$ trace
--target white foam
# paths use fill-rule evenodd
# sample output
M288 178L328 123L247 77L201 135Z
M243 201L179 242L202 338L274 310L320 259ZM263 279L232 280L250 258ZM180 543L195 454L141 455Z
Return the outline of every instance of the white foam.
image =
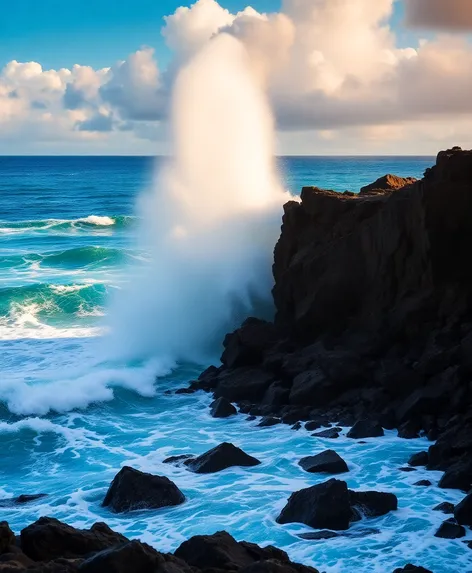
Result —
M90 215L85 218L80 218L76 220L76 222L99 226L111 226L115 224L115 220L113 218L106 216L102 216Z

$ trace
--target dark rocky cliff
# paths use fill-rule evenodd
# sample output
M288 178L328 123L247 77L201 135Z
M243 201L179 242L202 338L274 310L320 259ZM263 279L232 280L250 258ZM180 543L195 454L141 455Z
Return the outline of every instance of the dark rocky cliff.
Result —
M472 152L456 148L439 153L436 163L419 182L389 175L362 189L360 194L328 192L315 187L302 189L301 201L285 204L282 231L274 253L274 299L277 311L274 324L249 318L240 329L226 337L221 367L208 369L192 387L206 389L239 404L244 412L281 417L283 421L311 420L320 415L347 425L364 418L374 419L388 429L398 427L400 436L413 437L423 430L432 439L442 436L430 450L430 468L454 470L455 479L445 476L445 484L466 489L472 486L472 435L472 269Z

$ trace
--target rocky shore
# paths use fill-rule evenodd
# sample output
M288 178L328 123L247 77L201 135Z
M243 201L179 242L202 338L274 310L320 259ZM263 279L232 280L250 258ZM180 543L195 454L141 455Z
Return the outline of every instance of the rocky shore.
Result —
M221 366L208 368L186 391L207 390L215 394L214 415L230 415L236 403L240 412L263 417L262 425L307 422L313 431L331 422L346 426L355 425L350 435L355 438L381 435L384 429L398 429L398 436L408 439L424 435L435 442L421 460L430 469L445 471L439 487L470 490L472 486L472 271L469 260L472 249L472 152L455 148L439 153L436 163L419 181L388 175L361 190L360 194L327 191L314 187L303 188L300 202L291 201L285 205L281 235L274 252L273 274L276 283L272 291L277 314L273 323L250 318L236 331L226 336ZM325 431L335 439L336 430Z

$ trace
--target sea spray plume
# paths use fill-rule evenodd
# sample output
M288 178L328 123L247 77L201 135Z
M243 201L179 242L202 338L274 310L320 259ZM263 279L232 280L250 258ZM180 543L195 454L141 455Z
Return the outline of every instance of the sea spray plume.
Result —
M143 239L152 249L152 262L139 275L127 291L119 295L111 312L113 333L110 340L114 352L128 357L139 358L155 355L177 361L205 361L218 350L222 335L237 325L243 317L258 312L254 305L261 301L270 302L272 251L280 229L281 206L287 198L278 180L274 159L275 143L273 119L263 88L252 67L248 53L240 41L224 32L211 40L177 75L173 92L171 122L174 150L172 159L160 173L154 191L143 198L140 207L143 214Z

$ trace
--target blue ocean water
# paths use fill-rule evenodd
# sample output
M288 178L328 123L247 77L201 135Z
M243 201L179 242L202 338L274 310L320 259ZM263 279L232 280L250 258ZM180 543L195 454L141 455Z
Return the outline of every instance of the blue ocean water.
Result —
M172 550L191 535L226 529L237 538L286 549L293 559L317 566L328 573L357 571L383 573L412 561L440 573L470 569L470 550L459 540L436 539L433 534L445 516L430 509L442 501L458 502L461 493L436 488L440 475L420 470L409 474L398 471L412 453L429 447L426 440L398 440L393 432L362 445L341 436L334 447L347 461L351 471L345 478L351 488L376 488L394 492L399 498L399 511L375 520L355 524L353 532L372 527L381 530L379 534L318 542L300 540L296 535L308 528L299 525L279 526L274 520L291 492L327 479L304 473L296 463L302 457L333 446L332 442L311 437L307 431L294 432L284 426L260 429L240 416L227 420L215 420L208 415L209 395L180 396L164 394L197 376L201 367L186 363L172 370L155 359L139 362L102 359L111 298L130 281L130 266L147 254L136 243L140 223L135 214L136 197L151 187L162 160L135 157L77 158L59 157L0 157L0 440L3 462L0 468L0 499L27 493L48 493L48 497L29 505L0 509L0 520L5 519L17 531L42 515L51 515L77 526L87 526L100 519L130 537L139 537L160 550ZM296 195L304 184L353 192L385 173L420 177L434 159L419 157L375 157L318 158L280 158L279 169L286 188ZM99 506L109 483L121 466L125 464L172 478L187 496L187 503L177 508L117 516ZM231 441L262 460L261 466L249 469L230 469L214 475L198 475L161 463L167 455L202 452L223 441ZM433 482L433 488L419 488L411 485L425 476Z

